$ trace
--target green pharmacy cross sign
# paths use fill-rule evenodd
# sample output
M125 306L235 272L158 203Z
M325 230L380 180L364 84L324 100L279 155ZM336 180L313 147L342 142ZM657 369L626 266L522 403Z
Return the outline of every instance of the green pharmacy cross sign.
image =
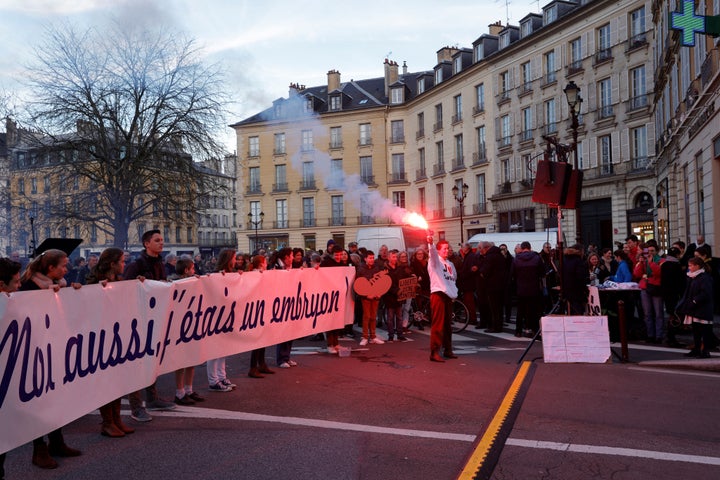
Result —
M681 30L682 41L681 45L695 47L695 33L699 33L714 36L720 36L720 16L708 16L696 15L694 12L694 0L683 0L681 12L671 12L671 28L677 30Z

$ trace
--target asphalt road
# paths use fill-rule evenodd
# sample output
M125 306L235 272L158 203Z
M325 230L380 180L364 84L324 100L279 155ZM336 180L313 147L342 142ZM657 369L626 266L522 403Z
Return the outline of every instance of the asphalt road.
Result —
M230 393L208 393L204 366L197 367L195 388L207 401L170 412L153 412L154 421L141 425L127 419L138 431L122 439L101 437L97 412L90 413L64 428L67 443L84 451L81 457L60 460L57 470L41 470L31 464L31 444L7 453L6 479L101 479L105 480L184 479L453 479L460 474L495 417L519 368L517 363L528 342L506 333L489 335L472 328L454 337L455 350L461 358L441 364L429 362L429 332L412 332L410 342L361 347L347 338L341 344L355 348L350 357L341 358L320 352L325 344L304 339L295 342L293 356L300 366L279 370L263 379L247 378L249 353L228 358L228 373L239 388ZM488 475L494 479L720 479L720 407L720 372L667 368L677 361L687 365L681 351L643 344L631 345L629 363L620 363L615 357L607 364L544 364L541 344L536 342L525 359L533 365L522 396L516 402L517 412L504 420L505 435L497 436L498 460ZM159 391L167 398L173 396L173 379L167 374L158 380ZM274 347L266 350L269 365L274 368ZM668 361L658 366L647 367L646 361Z

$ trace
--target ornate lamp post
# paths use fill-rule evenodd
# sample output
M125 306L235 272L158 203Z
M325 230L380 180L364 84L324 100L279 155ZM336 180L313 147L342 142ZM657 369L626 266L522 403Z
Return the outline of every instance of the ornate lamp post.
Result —
M254 216L252 212L248 214L248 225L250 225L254 228L255 232L254 249L252 250L258 250L258 228L262 225L264 217L264 213L261 211L259 214L259 220L253 220Z
M456 184L452 189L453 195L459 204L460 218L460 224L461 246L464 242L464 222L463 218L464 206L464 201L467 195L469 188L467 184L463 183L461 191Z
M583 100L580 94L580 88L571 80L564 89L571 117L571 125L570 125L573 141L572 145L573 153L573 168L578 169L578 133L579 123L578 118ZM577 243L582 243L580 207L579 201L575 208L576 228L576 237Z

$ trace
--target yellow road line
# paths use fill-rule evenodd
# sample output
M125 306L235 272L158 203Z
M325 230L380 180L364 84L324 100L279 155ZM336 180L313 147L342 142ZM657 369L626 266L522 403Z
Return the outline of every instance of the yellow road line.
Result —
M529 371L531 364L529 361L524 361L517 373L505 396L482 437L479 441L461 473L458 477L459 480L468 480L475 479L475 476L482 466L495 442L498 434L503 425L508 414Z

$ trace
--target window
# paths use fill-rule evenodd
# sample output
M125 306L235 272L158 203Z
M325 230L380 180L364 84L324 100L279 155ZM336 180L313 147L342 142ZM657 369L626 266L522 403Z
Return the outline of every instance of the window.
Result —
M443 118L442 104L438 104L436 105L435 106L435 120L434 131L442 130Z
M630 90L631 91L630 106L631 110L646 107L647 103L645 69L645 64L630 70L630 83L631 81Z
M97 232L97 225L93 224L90 227L90 241L94 243L96 243L98 241Z
M600 137L599 138L600 163L601 173L603 174L612 174L612 152L611 135L605 135Z
M582 47L581 38L579 37L570 42L570 46L569 51L570 55L569 64L569 73L573 73L578 71L582 69Z
M440 84L443 80L443 76L442 65L435 68L435 85Z
M280 199L275 201L276 207L276 228L289 228L288 219L288 212L287 199Z
M403 208L405 208L405 193L404 191L401 191L397 192L393 192L393 204L398 207Z
M403 88L392 88L391 91L391 104L399 104L403 103Z
M630 44L631 48L638 45L646 43L645 31L646 33L645 16L645 7L643 6L630 13Z
M24 178L18 178L18 192L20 195L24 195L25 193L25 185Z
M31 180L31 193L33 194L37 194L38 192L38 188L37 179L36 177L32 177Z
M182 242L181 237L181 227L177 226L176 225L175 232L176 243L180 243Z
M169 241L170 237L170 228L168 225L164 225L163 228L163 237Z
M444 218L444 202L445 198L444 191L444 184L436 184L436 201L437 209L435 217L438 218Z
M426 167L425 148L421 148L419 149L418 150L418 158L419 168L417 176L419 178L425 178L427 175L426 171Z
M500 34L499 39L499 49L507 48L510 44L510 31L505 31Z
M371 123L364 123L359 125L360 131L360 137L359 141L360 145L371 145L372 141L371 140Z
M477 160L473 163L478 163L483 162L486 158L486 130L484 125L476 128L477 152Z
M302 130L301 135L302 140L301 149L303 151L309 151L313 150L313 134L312 130Z
M647 150L647 126L642 126L637 128L631 129L630 136L631 134L631 146L632 150L631 154L633 163L633 169L638 170L646 169L648 165Z
M419 95L425 92L425 78L423 77L417 80L417 94Z
M543 14L543 25L547 25L557 20L557 5L552 5L552 6L545 8Z
M612 58L611 46L610 31L610 24L607 24L597 29L597 45L596 62L601 62Z
M310 197L302 198L303 204L303 227L315 227L315 217L314 198Z
M544 103L546 131L548 134L557 132L556 115L555 99L549 99Z
M50 176L45 176L44 179L44 193L51 193L51 180Z
M391 140L390 138L391 143L402 143L405 141L404 136L404 124L403 120L392 120L391 123Z
M274 191L287 191L288 189L286 173L286 165L282 164L283 165L275 165L275 186Z
M301 187L304 189L314 189L315 187L314 166L314 162L311 161L307 162L303 162L302 167L302 183Z
M330 96L330 110L332 111L336 111L341 109L341 96L339 95L334 95Z
M477 205L473 212L475 214L487 213L486 192L486 187L485 174L477 174L476 177Z
M521 137L521 141L525 141L532 140L532 107L527 107L522 110L521 115L522 126Z
M501 161L501 180L503 183L507 183L511 181L511 171L510 160L508 159L504 159L502 160Z
M443 141L436 142L436 155L437 161L436 166L436 173L444 173L445 169L444 166L444 146Z
M502 147L511 145L511 120L509 115L505 115L501 117L501 139L500 146Z
M260 172L260 167L249 167L249 176L248 193L261 193Z
M359 158L360 162L360 173L363 183L370 185L374 184L373 168L371 156L363 156Z
M255 136L251 136L253 137L249 137L248 141L249 147L248 155L251 157L256 157L260 155L259 137Z
M330 127L330 148L342 148L342 127Z
M417 114L417 127L416 138L420 138L424 136L425 135L424 128L424 114L425 113L421 112Z
M454 109L455 111L453 119L453 123L456 123L462 121L462 95L456 95L453 99Z
M522 80L521 93L528 92L532 90L532 77L531 62L527 62L521 64L521 72Z
M484 105L484 84L482 83L475 86L476 100L476 106L475 113L483 112L485 110Z
M325 185L329 188L341 188L344 177L343 170L343 163L342 159L330 159L330 174Z
M463 139L463 134L459 134L455 136L455 161L454 168L460 168L464 166L464 162Z
M404 154L400 153L392 154L391 160L392 162L392 180L397 182L398 181L405 181L406 179L404 160Z
M521 23L520 26L520 38L524 38L528 36L532 33L532 25L531 20L527 20L527 21Z
M500 82L500 93L501 99L509 98L509 93L511 88L510 81L510 75L509 71L505 71L500 74L499 80Z
M331 224L336 226L345 224L344 207L344 200L342 195L332 195L331 198L331 214L332 212Z
M545 79L546 83L551 83L556 81L555 53L553 50L544 54Z
M261 209L261 205L259 201L251 201L249 205L250 208L249 211L252 215L252 222L257 222L258 227L261 220L261 215L260 217Z
M274 135L274 154L286 154L286 148L285 133L278 133Z
M599 119L607 118L613 116L612 95L611 78L605 78L598 83L598 100L599 104L598 115Z
M475 46L474 51L475 58L475 62L478 62L484 59L484 47L483 43L479 43L479 44Z
M422 187L418 189L419 204L420 208L420 212L423 216L425 214L427 206L426 203L426 191L424 187Z
M461 54L453 59L453 73L456 74L461 72L462 70L462 59Z
M313 102L311 98L306 98L304 104L304 112L307 113L313 112L314 110L313 106Z

